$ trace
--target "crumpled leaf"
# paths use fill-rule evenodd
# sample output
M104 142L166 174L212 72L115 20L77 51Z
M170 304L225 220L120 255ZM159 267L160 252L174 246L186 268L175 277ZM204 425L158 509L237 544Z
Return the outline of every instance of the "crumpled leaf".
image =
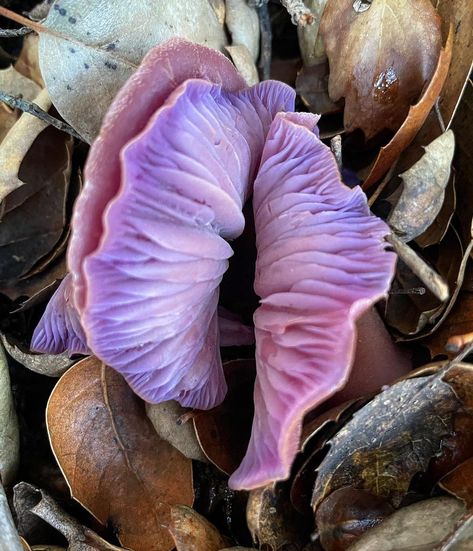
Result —
M52 448L75 498L104 523L113 523L121 544L136 551L162 551L173 548L172 538L163 526L169 519L170 505L179 504L192 505L193 498L191 461L166 442L160 439L146 415L144 405L131 390L117 372L107 367L92 357L81 361L69 370L59 381L52 393L47 407L47 425Z
M412 141L426 120L430 111L439 97L447 76L452 56L453 39L454 35L453 27L450 27L450 31L445 46L440 52L434 74L419 100L416 104L411 106L403 123L389 143L381 149L368 175L363 184L363 189L368 189L385 175L393 164Z
M25 482L21 482L15 486L15 493L16 497L20 497L23 502L29 502L28 512L37 516L58 530L67 540L69 544L68 551L125 551L123 548L113 545L104 540L94 532L88 528L82 525L70 515L61 509L56 502L48 493ZM16 512L19 514L25 515L26 511Z
M208 461L201 448L198 442L194 426L191 420L181 422L181 418L187 410L179 405L177 401L171 400L155 404L146 403L146 412L160 438L168 442L188 458L206 462Z
M4 491L2 484L0 482L0 549L7 551L23 551L23 547L19 538L11 513L8 503L7 497Z
M20 441L18 421L13 401L11 389L9 372L7 360L3 347L0 344L0 482L4 485L10 485L14 480L19 463Z
M442 207L445 195L445 189L448 184L455 147L454 133L450 130L443 134L426 147L424 156L407 171L400 175L404 184L402 193L394 209L390 215L388 221L391 227L396 231L403 241L408 242L420 235L432 224Z
M389 500L396 508L406 493L414 475L427 469L430 459L439 452L442 439L452 431L455 414L461 405L451 378L445 381L451 372L444 374L441 370L438 374L408 379L395 384L377 396L354 416L330 442L331 448L319 467L313 494L312 503L314 511L329 494L344 485L362 489ZM461 369L467 385L473 385L473 371L468 364L459 364L455 369Z
M259 547L264 549L268 548L274 551L281 551L289 547L295 550L302 549L303 543L308 537L308 531L310 527L292 506L289 499L287 486L281 484L271 484L250 491L247 508L247 521L253 540Z
M227 42L224 30L208 0L194 0L187 2L180 0L144 0L132 5L125 0L104 3L102 0L56 0L44 23L53 32L40 35L39 55L41 71L54 104L61 115L87 142L91 142L97 134L103 117L116 93L135 70L143 57L150 48L176 35L221 51Z
M191 508L183 505L178 505L171 508L171 519L168 528L174 540L177 551L218 551L222 549L227 545L224 539L215 527L208 520Z
M427 500L405 507L397 511L382 523L367 532L357 543L350 547L350 551L408 551L413 549L426 550L432 550L436 544L440 544L460 520L464 513L464 505L457 499L446 497L440 497Z
M331 99L335 101L345 97L344 125L348 132L360 128L368 139L386 128L396 133L406 117L410 107L420 96L425 83L429 81L434 73L441 46L440 19L429 0L376 0L366 12L355 13L352 0L329 0L323 13L320 28L330 65L329 92Z

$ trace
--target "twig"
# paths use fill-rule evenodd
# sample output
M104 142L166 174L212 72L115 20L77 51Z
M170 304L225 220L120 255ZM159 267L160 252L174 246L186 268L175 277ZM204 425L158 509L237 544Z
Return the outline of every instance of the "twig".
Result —
M446 126L442 115L440 110L439 103L439 99L438 97L435 103L434 108L440 128L444 134L446 130Z
M26 27L20 27L22 28L14 29L0 29L0 38L4 38L19 37L29 34L34 31L30 28Z
M42 25L16 13L4 7L0 6L0 15L10 20L14 21L39 33L43 31L44 29L43 25Z
M391 180L394 174L395 169L398 162L395 162L390 169L384 178L378 186L373 194L368 201L368 204L371 208L384 190L387 185Z
M401 259L437 298L443 302L449 298L449 290L448 286L441 276L434 271L417 253L393 234L385 238L393 247L395 251Z
M281 3L286 9L291 16L293 24L301 26L311 25L314 22L315 18L313 14L309 8L307 8L302 0L281 0Z
M15 109L15 108L34 116L42 120L61 131L65 132L82 141L83 141L82 137L68 124L55 118L42 109L37 105L33 103L16 96L10 95L0 90L0 101L6 103L10 108Z

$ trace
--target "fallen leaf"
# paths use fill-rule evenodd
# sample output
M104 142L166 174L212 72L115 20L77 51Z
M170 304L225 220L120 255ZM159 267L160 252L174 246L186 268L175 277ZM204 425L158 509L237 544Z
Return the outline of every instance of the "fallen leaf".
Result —
M304 542L309 540L310 527L305 520L292 506L289 499L287 488L284 484L269 484L269 485L250 491L247 508L247 521L253 540L259 547L264 549L268 547L273 551L282 551L290 546L295 551L302 549Z
M258 71L249 51L246 46L239 44L235 45L225 47L226 52L230 55L230 57L238 71L242 76L248 86L252 86L258 83L259 81Z
M385 500L368 492L350 487L342 487L329 495L321 504L317 510L316 519L317 532L321 543L325 551L343 551L359 539L368 530L379 524L394 511L393 507Z
M5 492L1 483L0 484L0 549L7 551L23 551L23 547L19 538L10 510Z
M413 550L432 551L434 546L441 543L444 538L454 529L456 524L462 517L464 513L464 506L460 501L453 498L441 497L427 500L405 507L397 511L382 523L369 531L356 543L350 547L350 551L406 551Z
M21 482L15 486L15 492L17 496L21 496L22 500L30 502L29 512L45 521L61 533L67 540L69 544L68 551L125 551L123 548L110 544L88 528L82 525L70 515L61 509L52 497L42 490L31 485L25 482ZM24 514L23 510L20 514Z
M375 495L388 499L394 507L399 506L408 489L414 475L427 469L430 459L439 452L442 439L452 431L455 414L460 406L460 401L451 385L443 381L441 371L439 374L404 380L393 385L377 396L359 411L330 442L330 450L319 466L312 502L315 512L323 500L335 490L346 485L369 491ZM471 384L471 372L469 364L462 364L465 375L469 375Z
M348 132L360 128L368 139L386 129L397 132L408 114L410 106L419 98L426 82L432 78L441 48L441 20L429 0L376 0L366 12L355 13L352 0L329 0L323 13L320 28L330 65L329 94L333 102L345 98L344 126Z
M221 405L210 410L201 412L193 418L194 425L199 443L205 456L220 470L229 475L238 467L245 454L249 441L253 416L253 386L255 375L255 360L234 360L224 364L224 370L228 389L226 397Z
M444 489L456 497L462 500L470 510L473 506L473 457L471 457L459 465L439 481L439 485Z
M34 354L30 352L22 350L21 347L9 341L6 335L0 334L0 339L7 353L18 362L25 367L30 370L49 377L59 377L65 373L76 361L71 359L65 354L56 355L38 354Z
M207 520L190 507L179 505L171 508L171 520L169 526L169 530L174 540L177 551L218 551L226 547L226 542L215 527Z
M193 505L192 462L166 442L160 439L146 415L144 405L118 373L102 364L98 359L91 357L76 364L64 374L51 394L46 413L48 430L52 448L71 490L72 495L102 523L113 523L122 544L136 551L162 551L173 548L172 539L164 526L169 520L170 506L177 504Z
M43 24L49 31L40 35L39 52L41 72L53 102L60 114L87 142L91 142L97 134L103 117L116 93L135 70L143 57L150 48L176 35L221 51L227 43L225 32L208 0L147 0L132 4L124 0L106 4L101 0L60 0L55 3Z
M146 412L160 438L168 442L182 453L185 457L205 462L209 461L203 453L199 444L194 426L190 419L182 421L182 417L188 410L180 406L178 402L171 400L156 404L146 404Z
M20 455L20 437L17 417L13 401L10 382L10 378L7 359L2 346L0 344L0 480L3 485L10 485L14 480L19 463Z
M22 120L20 119L11 130L0 147L0 161L10 155L6 165L1 165L0 176L6 176L2 183L10 190L4 202L4 213L0 223L0 248L2 252L0 262L1 283L7 285L28 274L38 261L56 249L65 230L66 222L66 207L71 169L72 138L56 129L51 127L42 130L28 146L28 151L24 151L22 141L25 135L15 133ZM14 132L19 141L5 149L5 143ZM22 118L32 116L24 114ZM34 128L37 123L31 123Z
M34 82L41 88L44 88L44 83L39 66L39 57L38 53L39 35L32 33L24 37L23 44L20 54L15 64L15 69L20 73Z
M473 27L473 5L470 0L432 0L433 4L442 18L444 22L452 24L455 30L453 41L453 48L452 57L455 61L451 65L447 76L444 88L441 95L440 108L446 127L449 128L461 99L464 88L473 68L473 42L471 38L471 30Z
M389 169L411 142L427 118L430 111L437 100L445 82L452 57L452 49L454 32L451 26L445 47L440 52L437 65L434 73L422 96L416 104L411 106L405 119L402 125L388 144L382 148L362 186L365 190L371 187L387 173Z
M466 514L460 520L451 532L441 543L434 551L470 551L472 547L473 535L473 516L470 514Z
M453 132L449 130L425 147L425 155L407 171L399 175L403 181L403 188L402 193L394 209L388 219L390 225L403 241L408 242L422 234L433 222L441 210L445 195L445 189L448 184L455 147L455 141Z

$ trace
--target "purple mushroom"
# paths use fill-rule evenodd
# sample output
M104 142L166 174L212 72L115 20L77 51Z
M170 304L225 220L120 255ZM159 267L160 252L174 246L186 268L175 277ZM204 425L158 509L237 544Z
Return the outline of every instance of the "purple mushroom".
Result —
M33 336L32 346L39 351L93 353L124 376L132 388L148 402L175 399L185 406L206 409L216 406L227 392L219 357L218 288L233 251L228 242L240 235L244 228L243 203L253 194L258 253L255 288L262 300L255 314L257 375L253 432L246 457L229 482L236 488L252 488L287 476L297 449L303 415L344 386L355 358L356 320L388 291L396 256L385 249L388 227L370 213L361 189L351 190L342 184L333 156L317 137L315 115L290 113L294 107L294 91L282 83L270 81L248 88L229 61L220 53L179 39L154 48L115 99L87 159L84 190L75 205L68 259L70 274L55 294ZM226 313L220 329L229 328L235 335L223 338L225 344L251 342L252 331L236 329L238 322ZM389 382L385 372L376 381Z

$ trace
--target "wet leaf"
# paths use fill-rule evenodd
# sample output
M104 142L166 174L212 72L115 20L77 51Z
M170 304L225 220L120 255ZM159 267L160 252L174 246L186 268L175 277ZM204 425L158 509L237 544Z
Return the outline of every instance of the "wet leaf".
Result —
M47 410L47 424L52 448L71 489L71 494L103 523L113 523L122 544L137 551L162 551L174 547L170 535L163 526L169 520L170 506L176 504L191 505L193 500L191 462L168 443L160 439L146 415L144 405L126 384L119 374L92 357L81 361L63 375L51 395Z
M331 448L319 467L312 502L315 511L330 493L343 486L351 486L368 491L378 496L387 498L395 508L400 504L414 475L427 469L430 459L439 452L442 439L452 431L455 414L460 406L460 401L451 385L443 381L440 374L404 380L395 384L377 396L354 416L330 442ZM463 364L464 374L469 376L468 380L471 384L470 366Z
M57 0L50 11L44 25L53 32L41 34L39 49L41 72L55 106L64 119L70 124L89 142L97 135L102 119L114 96L136 68L143 57L150 48L174 36L179 36L221 50L226 43L225 32L208 0L147 0L132 4L124 0L106 3L100 0ZM100 89L95 85L100 81Z
M385 500L368 492L350 487L343 487L330 494L321 504L317 511L316 518L317 531L322 545L325 551L342 551L346 549L356 541L368 530L379 524L394 511L393 507Z
M401 195L388 220L389 224L404 241L408 242L422 234L434 221L441 209L444 201L445 189L448 184L455 147L454 133L450 130L444 133L425 148L425 155L407 171L400 175L404 185Z
M286 486L282 484L272 484L250 491L247 508L247 522L254 541L261 548L269 548L273 551L282 551L290 546L295 551L302 549L304 541L308 540L310 527L291 505Z
M433 551L434 546L441 543L444 538L454 529L456 524L462 517L464 513L464 506L460 501L453 498L440 497L423 501L398 510L381 524L366 533L357 543L350 547L350 551L407 551L411 550L428 551Z
M434 73L422 96L416 104L410 107L409 111L402 125L388 144L382 148L373 165L368 176L363 184L363 189L368 189L385 175L393 164L412 141L424 123L438 98L446 79L450 65L452 54L452 50L454 31L451 27L445 47L441 50L437 65Z
M76 361L71 359L65 354L56 355L38 354L34 354L28 351L21 350L21 347L9 341L6 335L0 334L0 339L7 353L19 363L28 369L37 373L50 377L59 377L67 371Z
M23 501L30 503L29 512L45 521L61 533L67 540L69 544L68 551L124 551L123 548L113 545L104 540L90 529L82 525L70 515L61 509L52 497L42 490L26 482L22 482L15 486L15 493L19 496L21 496ZM22 515L26 512L22 510Z
M191 459L207 462L206 456L204 455L198 442L194 426L191 419L185 420L183 417L188 410L180 406L178 402L171 400L157 404L146 404L146 412L160 438L168 442L177 449L185 456Z
M346 130L351 131L360 128L368 139L385 129L397 132L408 114L410 106L418 100L426 82L433 77L441 46L440 18L428 0L376 0L367 11L357 14L353 9L353 0L329 0L324 10L320 27L330 65L329 92L331 99L335 101L345 97L345 109L344 122Z
M228 388L227 394L222 404L211 410L201 412L193 418L198 440L205 455L214 465L227 474L231 474L238 466L243 458L246 451L250 436L253 417L253 386L255 375L255 360L236 360L224 363L224 370Z
M186 506L179 505L171 508L171 520L169 526L169 530L174 540L177 551L218 551L226 547L226 542L215 527L208 521L191 508Z
M10 485L14 480L19 463L20 441L18 422L11 391L10 378L7 360L2 346L0 344L0 482L4 485Z
M49 127L43 130L31 142L30 130L37 127L37 119L25 113L11 130L0 147L0 163L8 158L1 171L4 176L3 189L9 191L4 203L4 213L0 223L0 263L1 283L9 285L17 279L28 274L39 260L53 250L65 231L66 219L66 207L71 169L72 138L56 129ZM23 116L35 119L26 129L26 134L17 133L17 128L22 124ZM9 141L13 132L18 141ZM23 141L26 137L27 145L26 151Z

